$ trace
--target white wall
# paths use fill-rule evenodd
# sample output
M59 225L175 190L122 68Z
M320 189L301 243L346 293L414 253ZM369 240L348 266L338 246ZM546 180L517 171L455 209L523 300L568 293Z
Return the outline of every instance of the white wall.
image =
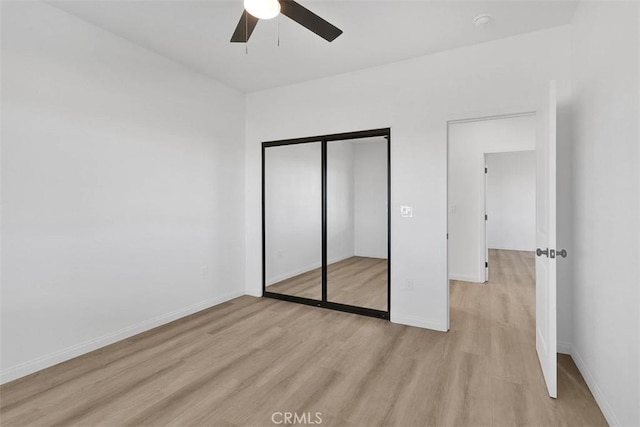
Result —
M477 282L485 282L485 228L484 219L485 191L484 172L485 164L484 153L493 153L535 150L536 140L536 116L526 116L457 123L453 123L449 127L448 219L449 245L449 275L450 279Z
M528 251L535 251L536 245L535 239L536 215L536 151L522 151L520 152L487 154L486 159L488 169L486 191L486 211L488 215L487 228L487 248Z
M354 186L354 177L355 173L354 162L356 155L354 144L349 141L328 142L327 149L327 258L329 264L354 256L354 242L356 230L354 211L355 213L356 190Z
M2 262L1 291L2 381L10 380L238 295L244 292L242 220L244 177L243 162L244 96L211 80L45 4L32 2L2 3Z
M573 356L608 420L611 425L640 426L640 309L640 270L640 210L639 143L640 44L639 37L640 5L636 2L583 2L579 6L572 24L573 128L574 139L573 190L574 216L573 220L574 248L569 257L573 258L574 277L573 298Z
M354 252L356 256L388 259L388 200L387 141L383 137L378 141L369 141L362 143L354 143L354 220Z
M447 161L447 121L503 113L535 110L538 97L551 78L559 80L560 96L566 100L569 92L568 76L569 32L567 26L551 29L418 58L389 65L299 84L250 94L247 100L246 177L246 243L247 293L259 296L261 291L260 262L261 206L260 141L387 127L392 127L392 258L392 298L391 317L394 322L442 330L448 329L446 165ZM413 219L399 218L399 205L411 205L414 209ZM404 286L407 280L413 280L413 289ZM287 126L281 126L281 117L287 117Z
M322 261L321 160L321 142L270 147L265 149L265 237L266 283L269 285L319 267Z

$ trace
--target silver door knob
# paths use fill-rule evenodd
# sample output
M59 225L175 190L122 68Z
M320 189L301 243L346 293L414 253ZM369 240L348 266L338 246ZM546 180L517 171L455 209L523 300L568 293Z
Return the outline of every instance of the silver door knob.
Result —
M549 256L549 252L548 248L544 250L537 248L536 250L536 254L537 256L541 256L544 255L548 257Z

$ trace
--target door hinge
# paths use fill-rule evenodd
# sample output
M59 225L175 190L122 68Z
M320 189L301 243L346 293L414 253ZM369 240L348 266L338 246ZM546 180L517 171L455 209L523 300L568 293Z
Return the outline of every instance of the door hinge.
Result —
M448 240L449 235L447 232L446 237Z
M485 167L485 174L488 173L488 169L489 168Z
M488 268L488 262L485 262L485 268Z
M485 214L485 221L488 220L488 216L489 215Z

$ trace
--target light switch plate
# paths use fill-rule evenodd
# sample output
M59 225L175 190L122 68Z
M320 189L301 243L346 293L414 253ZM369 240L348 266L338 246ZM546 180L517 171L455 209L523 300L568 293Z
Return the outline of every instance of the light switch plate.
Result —
M412 218L413 216L413 210L412 206L402 205L400 207L401 218Z

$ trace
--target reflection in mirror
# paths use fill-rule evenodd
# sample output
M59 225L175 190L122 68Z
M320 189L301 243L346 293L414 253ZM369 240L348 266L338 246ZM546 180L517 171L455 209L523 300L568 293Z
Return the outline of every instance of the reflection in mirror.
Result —
M387 311L388 281L388 174L387 141L383 136L374 138L357 139L329 142L327 146L327 261L328 265L327 292L327 301L356 306Z
M322 231L321 150L321 142L266 147L264 152L265 218L265 279L266 291L276 293L320 300L322 295Z

